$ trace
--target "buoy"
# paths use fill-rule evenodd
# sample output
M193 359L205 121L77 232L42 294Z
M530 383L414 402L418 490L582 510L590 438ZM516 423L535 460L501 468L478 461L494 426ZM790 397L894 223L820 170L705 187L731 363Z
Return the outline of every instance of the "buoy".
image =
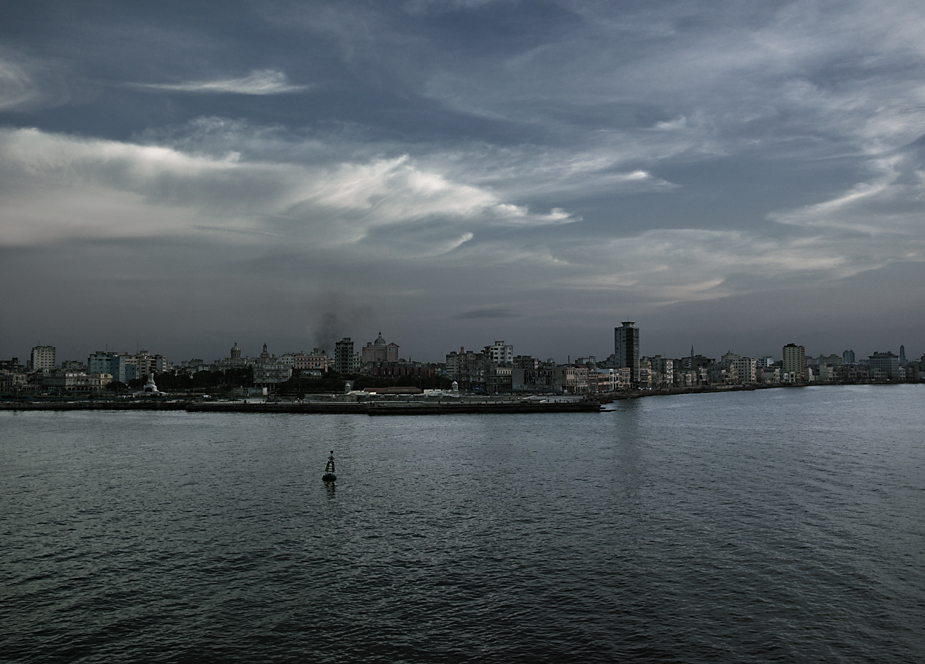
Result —
M324 474L322 478L324 482L332 482L336 481L335 469L334 454L332 449L330 455L327 462Z

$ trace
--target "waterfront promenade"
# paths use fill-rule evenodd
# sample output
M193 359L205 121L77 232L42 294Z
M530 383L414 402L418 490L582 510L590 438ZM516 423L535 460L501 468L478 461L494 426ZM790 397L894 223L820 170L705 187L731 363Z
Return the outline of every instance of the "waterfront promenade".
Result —
M433 397L411 396L371 397L364 395L317 395L314 399L292 400L204 400L197 398L82 399L77 400L57 399L38 399L0 402L0 410L29 411L118 411L135 410L244 413L361 414L373 416L388 415L428 415L451 414L597 412L605 404L615 401L655 396L747 391L796 386L782 386L734 385L721 386L651 390L630 390L577 396L549 395L516 396L512 395L469 395Z

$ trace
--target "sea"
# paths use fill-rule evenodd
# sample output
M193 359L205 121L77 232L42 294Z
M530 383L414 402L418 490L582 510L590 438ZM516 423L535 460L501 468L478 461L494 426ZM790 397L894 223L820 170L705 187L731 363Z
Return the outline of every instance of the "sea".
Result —
M786 388L746 392L648 397L616 403L603 413L394 416L143 412L0 412L0 662L925 662L925 385ZM336 458L336 483L321 480L331 450Z

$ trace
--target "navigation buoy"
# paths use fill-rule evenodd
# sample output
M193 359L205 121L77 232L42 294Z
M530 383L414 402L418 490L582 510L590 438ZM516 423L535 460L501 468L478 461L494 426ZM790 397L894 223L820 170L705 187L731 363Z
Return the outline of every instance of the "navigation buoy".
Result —
M325 472L322 478L324 482L333 482L336 480L334 454L332 449L325 468Z

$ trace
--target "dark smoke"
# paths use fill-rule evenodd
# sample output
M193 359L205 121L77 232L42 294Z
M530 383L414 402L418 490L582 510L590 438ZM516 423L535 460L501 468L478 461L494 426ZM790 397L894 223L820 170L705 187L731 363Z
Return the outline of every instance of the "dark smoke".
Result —
M315 330L314 335L316 345L319 349L326 350L330 356L333 352L336 342L347 336L347 325L335 313L326 313L322 316L318 325Z

